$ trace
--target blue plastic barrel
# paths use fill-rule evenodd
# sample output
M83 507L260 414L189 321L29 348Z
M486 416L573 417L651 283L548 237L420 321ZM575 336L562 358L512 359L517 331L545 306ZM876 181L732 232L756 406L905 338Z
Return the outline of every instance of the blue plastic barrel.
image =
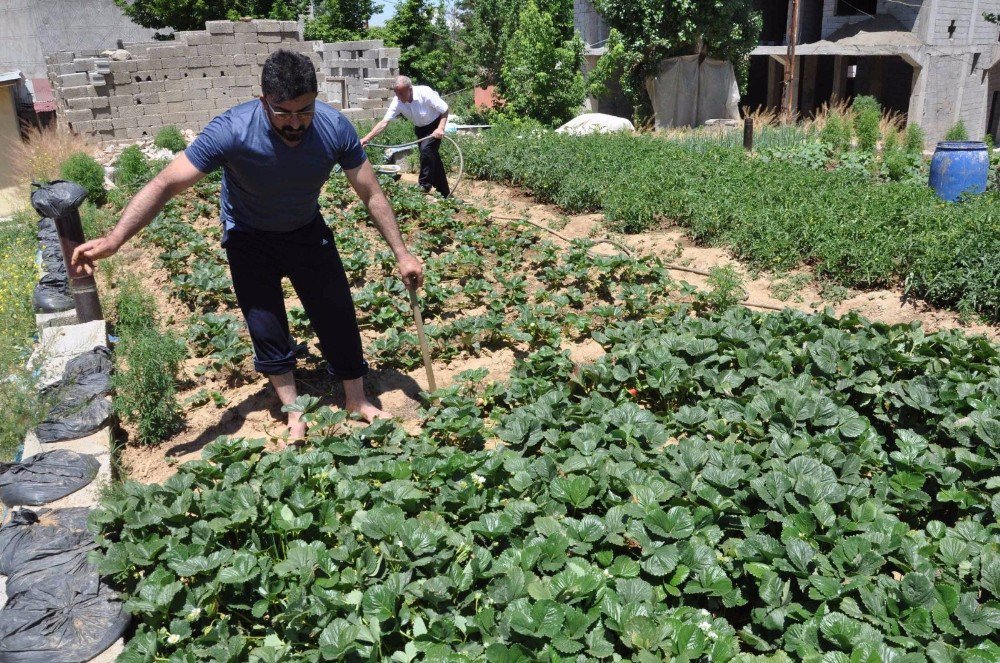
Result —
M986 143L979 141L944 141L938 143L931 162L929 184L939 197L947 201L957 201L962 194L979 194L985 192L989 171L989 155Z

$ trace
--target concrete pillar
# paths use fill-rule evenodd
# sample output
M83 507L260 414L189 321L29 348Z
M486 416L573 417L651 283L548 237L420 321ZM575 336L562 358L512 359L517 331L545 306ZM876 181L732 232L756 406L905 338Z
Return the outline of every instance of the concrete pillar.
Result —
M784 71L783 68L783 63L779 58L772 56L768 62L768 73L767 108L771 109L780 108L781 104L782 84Z
M831 97L831 106L843 101L846 95L847 69L846 58L840 55L834 56L833 87Z
M924 121L927 78L927 57L923 56L919 59L908 53L901 56L913 69L910 102L907 115L907 123L915 123L923 125Z
M818 60L818 56L803 56L801 59L801 69L798 74L801 79L801 93L802 97L800 107L803 113L812 112L815 108L815 94Z

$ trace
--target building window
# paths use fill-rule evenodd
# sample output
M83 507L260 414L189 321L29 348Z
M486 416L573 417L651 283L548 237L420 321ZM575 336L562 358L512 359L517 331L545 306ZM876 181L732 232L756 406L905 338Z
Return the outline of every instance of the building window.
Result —
M835 16L875 16L877 9L877 0L837 0L835 10Z

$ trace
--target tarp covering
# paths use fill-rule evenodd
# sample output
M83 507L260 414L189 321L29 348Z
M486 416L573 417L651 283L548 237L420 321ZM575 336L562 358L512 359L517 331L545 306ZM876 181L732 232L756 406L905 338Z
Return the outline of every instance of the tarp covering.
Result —
M27 505L32 506L42 505L64 497L86 486L96 477L100 464L94 456L63 449L58 449L34 455L20 463L0 463L0 502L9 506Z
M604 133L620 131L634 131L634 126L628 119L612 115L597 113L586 113L578 116L556 129L557 133L566 133L574 135L581 135L595 133Z
M700 61L700 56L694 55L664 59L660 64L656 75L647 79L647 91L652 101L655 117L655 126L659 129L684 126L698 126L710 119L739 119L739 104L740 94L734 70L729 62L710 59Z

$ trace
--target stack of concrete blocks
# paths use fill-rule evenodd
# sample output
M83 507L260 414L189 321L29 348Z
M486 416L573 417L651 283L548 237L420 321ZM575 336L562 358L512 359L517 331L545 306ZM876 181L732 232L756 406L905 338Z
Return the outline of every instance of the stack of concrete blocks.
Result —
M321 92L329 102L353 120L366 120L381 119L391 100L395 80L399 73L400 48L386 48L381 40L367 40L365 41L339 42L323 45L323 61L320 82Z
M178 32L173 42L125 43L128 59L117 60L94 52L59 52L46 57L49 75L59 103L59 115L75 133L95 136L100 140L134 140L153 135L167 124L199 132L213 117L232 106L259 96L261 67L269 55L280 48L304 53L315 62L321 89L320 98L331 102L357 120L383 115L391 93L392 81L398 72L399 49L385 49L381 41L346 42L326 45L319 41L303 41L299 24L293 20L207 21L205 31Z

